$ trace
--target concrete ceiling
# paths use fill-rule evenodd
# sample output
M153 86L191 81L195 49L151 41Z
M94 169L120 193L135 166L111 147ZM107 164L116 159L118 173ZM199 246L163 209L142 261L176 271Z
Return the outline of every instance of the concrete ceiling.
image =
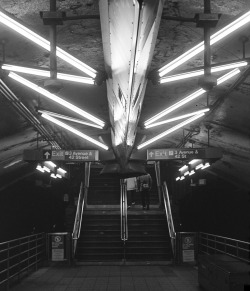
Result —
M241 73L213 89L208 93L210 112L204 117L178 130L149 146L149 148L204 147L210 146L222 148L223 157L211 166L208 170L212 174L217 175L242 188L250 189L250 85L249 66L241 69ZM60 47L98 71L105 71L101 26L99 17L99 6L97 0L58 0L57 4L59 11L65 11L68 17L84 15L89 16L84 19L64 21L63 25L57 27L57 42ZM203 29L197 28L194 22L181 21L180 18L193 18L195 14L203 12L203 1L193 0L167 0L165 2L150 69L150 71L160 68L203 40ZM23 150L49 147L48 143L37 131L28 120L24 118L4 96L0 93L0 188L5 176L15 169L21 168L26 164L22 159ZM175 125L175 122L148 129L143 128L144 121L166 108L199 89L198 78L194 78L170 83L156 85L148 81L137 130L138 140L143 136L147 140ZM1 78L8 87L41 123L62 148L71 149L97 149L97 147L84 140L41 119L36 111L38 107L46 110L58 112L68 116L67 110L56 105L7 77L6 73L2 70ZM5 41L5 63L23 66L49 68L49 53L6 27L0 23L0 39ZM77 84L65 81L58 95L96 116L109 124L109 109L105 81L101 86ZM9 13L19 21L49 40L49 28L43 24L38 12L49 10L49 0L44 1L34 0L2 0L0 8ZM250 23L212 47L212 64L243 59L242 37L250 38ZM222 14L215 31L231 22L250 9L250 4L248 0L236 0L232 1L222 0L211 1L212 12ZM203 95L169 116L169 118L204 108L207 104L207 93ZM81 125L79 129L86 134L96 139L100 136L106 141L110 141L110 125L100 130ZM181 71L203 66L203 52L170 73L177 73ZM72 74L81 75L78 70L58 59L58 71ZM45 78L27 75L24 77L42 86ZM250 57L250 42L246 42L246 57ZM170 17L175 17L180 20L169 20ZM216 73L217 78L225 73Z

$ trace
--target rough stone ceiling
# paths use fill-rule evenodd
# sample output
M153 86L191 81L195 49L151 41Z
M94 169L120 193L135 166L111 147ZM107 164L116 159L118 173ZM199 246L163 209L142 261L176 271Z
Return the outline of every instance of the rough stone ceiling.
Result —
M250 136L250 78L248 74L234 89L237 76L209 93L210 104L216 104L214 110L205 118L170 135L150 148L178 147L182 142L183 136L193 129L198 129L198 133L191 138L197 148L207 146L207 125L211 126L210 135L210 145L223 148L223 157L221 161L217 161L209 171L245 188L249 188ZM163 18L169 16L194 18L194 14L203 12L203 1L197 0L168 0L165 4L151 67L152 70L160 67L164 64L169 62L203 39L203 31L191 22L171 21ZM58 26L58 45L73 55L97 70L104 70L104 62L100 22L98 18L81 20L65 21L63 26ZM23 148L35 148L37 144L37 135L28 122L13 110L11 105L0 94L0 174L7 170L3 168L11 161L20 159ZM172 126L172 124L146 130L141 126L146 119L184 97L198 89L197 78L186 81L180 81L169 84L157 85L148 82L139 125L138 132L150 138ZM6 39L6 63L29 66L49 67L49 54L45 51L0 25L0 31L1 39ZM105 85L92 87L87 85L77 85L67 82L59 95L67 98L105 121L109 122ZM39 16L39 11L45 11L49 9L49 1L31 0L16 1L1 0L0 7L13 15L24 24L44 37L49 38L48 27L44 26ZM241 36L250 37L248 25L216 45L212 49L212 62L216 63L242 59L242 47ZM212 12L222 14L216 29L223 27L238 16L250 9L250 2L246 0L229 1L225 0L217 1L211 1ZM86 0L62 0L57 2L59 10L65 11L68 16L93 15L99 16L98 1ZM36 115L36 106L56 111L56 106L10 80L4 79L6 83L24 104ZM53 134L58 135L72 148L89 148L93 146L70 134L51 126L50 130ZM192 111L206 106L206 95L175 113L177 115ZM203 65L203 54L199 54L179 68L175 72ZM80 73L58 58L58 70L74 74ZM85 127L84 132L96 138L102 132ZM26 77L42 85L43 79L38 77ZM250 44L246 42L246 57L249 57ZM47 146L45 142L40 138L38 143L40 147ZM104 133L109 137L111 129L107 128ZM184 146L190 147L191 143L187 141ZM66 115L66 110L61 109L62 113Z

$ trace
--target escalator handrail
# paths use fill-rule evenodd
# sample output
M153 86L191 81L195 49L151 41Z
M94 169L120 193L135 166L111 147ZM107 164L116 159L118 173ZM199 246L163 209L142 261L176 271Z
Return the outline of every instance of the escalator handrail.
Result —
M121 199L120 203L121 211L121 240L126 241L128 238L128 234L127 217L127 208L126 191L126 187L125 183L121 182Z
M75 219L73 231L72 236L73 240L77 240L79 238L80 234L82 218L82 214L84 206L84 196L83 186L83 182L81 182L81 184L79 194L77 207Z

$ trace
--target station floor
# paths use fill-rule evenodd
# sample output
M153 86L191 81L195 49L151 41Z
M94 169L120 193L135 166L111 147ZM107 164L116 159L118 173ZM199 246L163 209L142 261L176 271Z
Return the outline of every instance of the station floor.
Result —
M201 290L198 286L198 274L196 266L177 266L167 265L133 264L127 265L78 265L76 266L56 265L48 267L44 267L33 273L28 277L24 278L19 284L12 287L11 290L16 291L46 291L55 290L59 291L70 290L97 291L172 291L192 291Z

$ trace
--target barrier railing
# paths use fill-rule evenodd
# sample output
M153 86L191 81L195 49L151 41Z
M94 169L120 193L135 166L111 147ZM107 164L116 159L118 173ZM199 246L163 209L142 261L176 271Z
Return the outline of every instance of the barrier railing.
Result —
M46 241L44 233L39 233L5 242L0 243L0 287L8 290L12 282L16 280L20 280L22 276L23 276L32 271L37 270L39 262L43 261L45 259Z
M120 200L121 222L121 240L125 242L128 238L128 233L127 216L127 201L126 188L126 184L122 178L121 181L121 195Z
M169 232L171 240L172 249L174 257L175 259L176 241L176 234L174 226L170 203L168 191L166 182L164 181L162 188L163 197L165 209L168 225Z
M199 253L202 254L224 254L237 258L242 261L249 263L250 263L250 243L248 242L238 240L212 234L204 233L200 232L202 233L199 233Z

